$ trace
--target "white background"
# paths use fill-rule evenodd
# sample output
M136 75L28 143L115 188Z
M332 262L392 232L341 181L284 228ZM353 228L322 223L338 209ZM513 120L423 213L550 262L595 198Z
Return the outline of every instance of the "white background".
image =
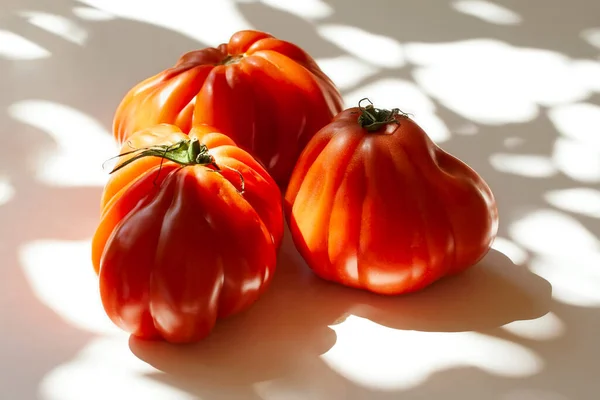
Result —
M596 400L600 395L600 95L600 3L587 0L482 1L386 0L139 1L127 0L1 0L0 15L0 398L8 400L183 399L327 399ZM116 151L109 133L113 112L124 93L137 82L170 66L186 51L227 41L233 32L249 27L264 30L300 45L313 55L342 90L348 107L367 95L379 107L399 107L413 116L441 146L476 169L493 188L500 210L500 233L493 250L480 264L459 277L443 281L416 295L385 299L318 281L307 269L286 236L273 289L248 313L220 324L208 340L188 348L131 340L111 325L100 308L88 243L98 221L101 187L108 176L100 164Z

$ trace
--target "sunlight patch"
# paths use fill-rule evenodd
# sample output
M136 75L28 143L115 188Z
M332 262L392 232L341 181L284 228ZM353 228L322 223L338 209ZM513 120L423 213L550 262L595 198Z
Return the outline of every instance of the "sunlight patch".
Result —
M507 8L488 1L476 0L463 0L453 2L452 7L459 12L478 18L486 22L501 25L515 25L521 23L522 19L519 14Z
M381 390L407 390L423 384L431 375L450 369L464 367L473 367L481 369L490 374L506 377L527 377L538 373L543 368L543 361L529 349L512 342L474 332L449 333L445 332L423 332L399 330L383 326L366 319L351 315L345 321L331 327L335 330L338 338L333 348L322 356L325 362L333 369L346 378L364 387Z
M334 13L334 9L327 3L321 0L303 0L299 1L295 0L288 1L276 0L260 0L262 3L274 8L281 10L305 19L321 19L330 16Z
M582 307L600 307L600 243L597 237L582 224L574 218L564 213L548 209L532 212L518 219L509 226L509 234L517 243L534 253L528 264L530 270L550 282L552 286L552 295L553 299L562 303Z
M540 209L525 215L515 220L508 228L511 238L520 245L533 252L549 256L569 256L575 254L588 254L600 250L598 239L581 223L574 218L562 212L550 209Z
M519 154L498 153L490 155L489 162L497 171L533 178L545 178L553 176L557 173L557 169L550 158L544 156L529 154Z
M108 174L102 167L103 162L116 154L117 149L111 134L96 120L74 108L54 102L43 100L25 100L13 104L8 109L9 115L16 120L35 127L48 134L55 143L55 148L39 156L36 162L36 174L38 179L46 184L58 186L101 186L108 180Z
M509 258L515 265L522 265L526 263L529 257L527 251L520 246L514 242L506 238L500 237L496 237L493 243L492 248L503 254Z
M4 177L5 176L0 175L0 206L1 206L11 201L15 194L15 190L13 186L11 184L8 178Z
M542 255L533 257L529 265L531 271L542 277L552 284L552 298L561 303L573 306L595 308L600 307L600 265L600 251L579 252L574 249L570 254L558 256L550 255Z
M554 146L552 156L555 164L559 170L569 177L577 181L588 183L593 183L600 182L600 147L596 146L592 146L581 141L563 137L556 140Z
M316 59L316 62L326 75L327 74L340 90L346 90L354 87L365 79L374 75L379 71L379 69L356 58L351 56L340 56L340 57Z
M404 52L401 44L396 40L390 37L371 33L354 26L328 24L318 26L317 31L324 39L329 41L356 57L366 62L380 67L393 68L398 68L405 65L405 61Z
M566 328L563 322L559 319L557 315L549 311L547 314L537 319L517 321L504 325L502 329L515 335L525 339L543 341L556 339L562 336L565 332Z
M547 50L514 46L498 40L482 38L443 43L406 43L404 47L407 61L417 66L413 72L414 79L428 94L437 99L446 107L473 122L492 125L501 125L509 123L523 123L531 121L537 117L541 106L550 107L583 100L598 88L600 80L600 70L593 67L590 60L573 60L561 53ZM589 79L597 75L599 79ZM585 72L583 77L581 71Z
M121 338L106 338L93 340L77 355L72 359L49 372L40 383L39 391L41 400L103 400L115 398L122 399L128 398L133 399L156 400L171 399L185 400L198 398L191 394L170 384L161 382L159 377L163 374L137 358L129 350L127 337Z
M52 56L49 51L35 43L21 36L9 31L4 30L0 30L0 58L4 58L10 60L32 60L46 58Z
M561 134L582 144L600 148L600 136L599 132L600 122L600 106L588 103L574 103L553 108L548 113L549 118L556 128Z
M32 290L39 300L70 324L85 331L106 334L123 334L109 319L103 309L100 298L98 286L98 279L93 269L90 258L91 250L90 241L37 240L23 245L19 250L19 256L23 271Z
M145 1L142 7L138 2L117 0L79 0L79 2L121 18L142 22L168 29L200 42L204 45L215 46L228 41L233 33L240 30L254 28L245 18L234 2L228 1L184 0L154 1Z
M590 28L592 29L583 30L585 31L581 32L581 37L589 44L599 49L600 49L600 28Z
M58 15L40 12L26 11L18 13L29 21L28 22L35 26L60 37L68 41L81 45L85 44L88 34L85 29L70 19Z
M84 20L93 21L107 21L115 19L115 16L109 13L95 8L89 7L74 7L72 11L74 15Z
M596 218L600 218L600 190L583 187L554 190L549 191L544 194L544 199L550 204L565 211L568 211Z

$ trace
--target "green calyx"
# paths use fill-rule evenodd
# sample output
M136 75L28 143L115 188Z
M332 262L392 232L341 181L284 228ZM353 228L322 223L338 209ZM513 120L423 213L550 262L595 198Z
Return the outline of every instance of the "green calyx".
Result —
M400 116L406 119L408 115L402 112L397 107L391 110L375 108L372 102L368 98L364 98L359 101L358 106L362 114L358 118L358 124L369 132L373 132L377 131L387 124L391 123L400 124L396 117ZM362 102L366 100L370 103L365 107L361 106Z
M164 160L171 161L180 165L183 167L188 166L201 165L211 167L208 171L222 173L221 169L216 163L214 157L210 154L207 146L199 142L197 138L182 140L171 145L160 145L137 149L120 154L113 158L119 158L127 155L134 154L133 156L117 166L109 173L113 173L133 162L144 157L157 157L161 158L161 162L159 170L156 176L157 179ZM236 189L238 193L243 194L245 190L245 181L241 172L228 166L224 167L235 172L239 175L241 183L241 189Z
M197 138L193 138L188 140L183 140L171 145L160 145L137 149L120 154L116 157L121 157L136 153L133 157L118 165L109 173L113 173L133 162L144 157L157 157L174 162L182 166L199 165L203 165L212 166L219 170L215 162L214 158L209 152L207 146L199 142Z

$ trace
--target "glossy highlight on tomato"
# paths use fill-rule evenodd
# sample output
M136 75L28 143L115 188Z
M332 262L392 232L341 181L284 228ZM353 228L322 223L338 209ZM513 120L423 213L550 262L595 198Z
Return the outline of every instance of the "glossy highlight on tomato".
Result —
M249 30L234 33L229 42L214 48L199 49L183 55L174 66L140 82L125 95L116 112L113 125L114 136L122 144L136 131L160 123L174 124L186 132L194 126L204 124L212 126L233 139L235 143L258 159L279 185L285 186L298 156L313 135L333 118L343 107L341 95L331 80L305 51L292 43L278 39L265 32Z
M103 191L101 219L92 241L93 265L99 277L101 299L106 313L116 325L136 336L150 339L161 338L169 342L184 343L197 341L209 335L217 320L244 311L256 302L269 285L276 267L276 255L281 242L283 227L280 191L275 182L253 157L243 150L233 145L233 141L212 127L196 127L187 135L174 125L162 124L134 133L122 147L119 162Z
M301 155L293 172L285 197L284 205L294 243L311 269L323 279L381 294L392 295L417 291L445 276L459 273L477 263L489 250L498 229L498 213L494 197L489 187L479 175L465 163L438 147L412 119L397 110L383 110L361 105L343 111L315 135Z

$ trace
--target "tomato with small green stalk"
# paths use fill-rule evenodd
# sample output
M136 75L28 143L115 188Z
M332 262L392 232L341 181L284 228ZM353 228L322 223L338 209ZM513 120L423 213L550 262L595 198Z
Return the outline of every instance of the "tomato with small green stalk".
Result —
M121 102L114 117L113 132L116 139L121 143L138 130L160 123L176 124L186 133L193 126L204 124L213 126L259 160L278 184L285 186L299 154L314 134L331 120L343 107L342 97L334 84L309 54L293 43L278 39L267 33L253 30L244 30L233 34L229 41L215 48L209 47L192 51L183 55L174 66L142 81L129 90Z
M159 338L176 343L196 342L210 334L217 320L246 310L259 299L270 283L276 267L276 257L283 233L283 218L279 188L263 167L249 154L235 145L231 139L209 126L196 127L187 135L173 125L163 124L134 133L122 146L119 164L114 169L103 193L101 219L93 238L92 257L94 268L98 274L102 303L107 314L116 325L136 336L150 339Z
M377 109L371 104L363 108L363 99L358 106L343 111L313 137L299 157L285 195L284 207L294 243L310 268L323 279L381 294L392 295L417 291L446 276L456 274L476 264L489 250L498 230L498 212L493 194L486 182L468 165L440 148L413 119L398 110Z

